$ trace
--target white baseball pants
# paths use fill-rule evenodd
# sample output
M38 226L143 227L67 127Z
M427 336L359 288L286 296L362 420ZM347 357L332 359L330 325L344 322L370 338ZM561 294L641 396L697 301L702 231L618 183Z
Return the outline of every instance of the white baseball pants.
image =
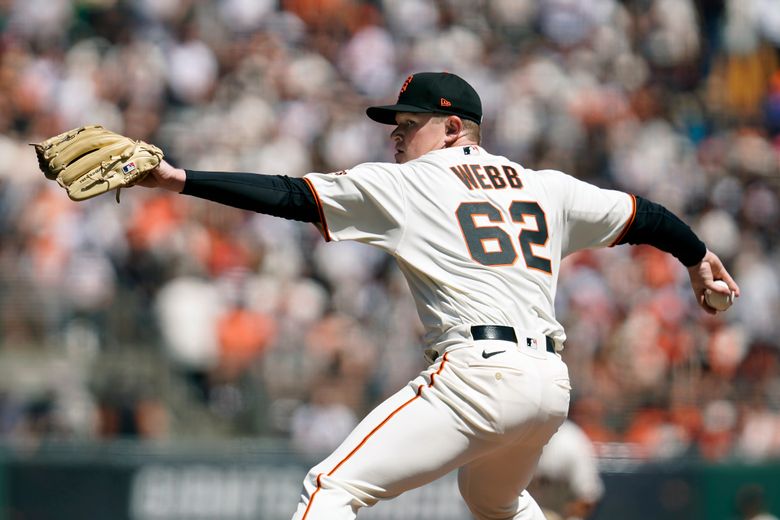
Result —
M499 340L484 340L446 353L405 387L374 409L330 456L310 470L304 482L304 489L293 520L355 520L359 508L369 506L430 482L457 468L459 489L467 505L477 520L543 520L544 516L536 502L524 489L530 481L543 447L565 419L568 410L570 387L568 369L558 355ZM482 355L505 350L486 358Z

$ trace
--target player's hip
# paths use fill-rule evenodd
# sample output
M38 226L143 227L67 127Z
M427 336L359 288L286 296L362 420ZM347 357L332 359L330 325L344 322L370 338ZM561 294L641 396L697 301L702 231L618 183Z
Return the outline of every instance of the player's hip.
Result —
M421 397L434 401L442 407L449 410L470 429L488 434L502 434L524 428L530 425L543 423L549 419L562 420L568 411L570 388L568 370L558 354L542 352L506 341L487 340L475 341L471 346L449 350L410 384L415 388L421 389Z
M436 339L431 341L425 351L426 357L432 364L445 353L466 348L485 348L484 342L496 341L507 344L496 349L508 349L543 359L547 359L546 353L560 352L563 347L563 343L544 334L502 325L480 324L464 324L452 327L443 332L436 335ZM484 355L491 356L490 351Z

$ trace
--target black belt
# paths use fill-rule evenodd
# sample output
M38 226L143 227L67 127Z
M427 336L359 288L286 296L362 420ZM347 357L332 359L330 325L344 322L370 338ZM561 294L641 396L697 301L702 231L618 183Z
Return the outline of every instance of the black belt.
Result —
M497 340L508 341L518 343L518 340L515 331L512 327L496 325L476 325L471 327L471 335L474 340ZM553 339L549 336L545 336L546 344L546 350L551 353L555 353L555 344ZM532 338L526 338L529 343L527 346L531 347Z

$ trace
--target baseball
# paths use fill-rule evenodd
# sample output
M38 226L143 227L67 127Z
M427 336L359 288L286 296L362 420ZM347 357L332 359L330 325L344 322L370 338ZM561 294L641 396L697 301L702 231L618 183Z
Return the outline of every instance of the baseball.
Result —
M715 280L714 284L729 291L729 294L724 294L707 289L705 291L705 302L711 307L719 311L724 311L732 305L734 297L733 292L728 287L725 281L721 280Z

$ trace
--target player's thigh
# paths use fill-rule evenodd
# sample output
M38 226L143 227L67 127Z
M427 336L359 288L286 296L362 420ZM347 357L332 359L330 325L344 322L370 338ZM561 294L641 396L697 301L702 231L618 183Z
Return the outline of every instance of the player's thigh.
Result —
M524 490L531 480L544 446L564 421L568 408L569 395L568 372L558 358L550 358L535 365L541 386L536 408L527 403L515 415L519 418L526 417L527 421L518 422L512 432L513 441L507 440L506 444L472 460L460 468L458 476L459 489L465 501L477 519L507 518L524 519L544 518L535 502Z
M423 394L427 388L415 391L413 386L406 386L374 409L351 433L331 455L312 469L309 475L310 480L326 481L335 486L340 482L357 489L362 489L376 499L393 497L409 489L420 486L438 478L461 465L470 451L469 439L459 430L456 418L444 408L434 405Z
M500 448L470 462L459 469L458 476L458 486L463 498L476 520L512 519L517 520L544 520L545 516L533 498L525 489L530 482L542 451L543 443L535 442L530 444L518 443Z

